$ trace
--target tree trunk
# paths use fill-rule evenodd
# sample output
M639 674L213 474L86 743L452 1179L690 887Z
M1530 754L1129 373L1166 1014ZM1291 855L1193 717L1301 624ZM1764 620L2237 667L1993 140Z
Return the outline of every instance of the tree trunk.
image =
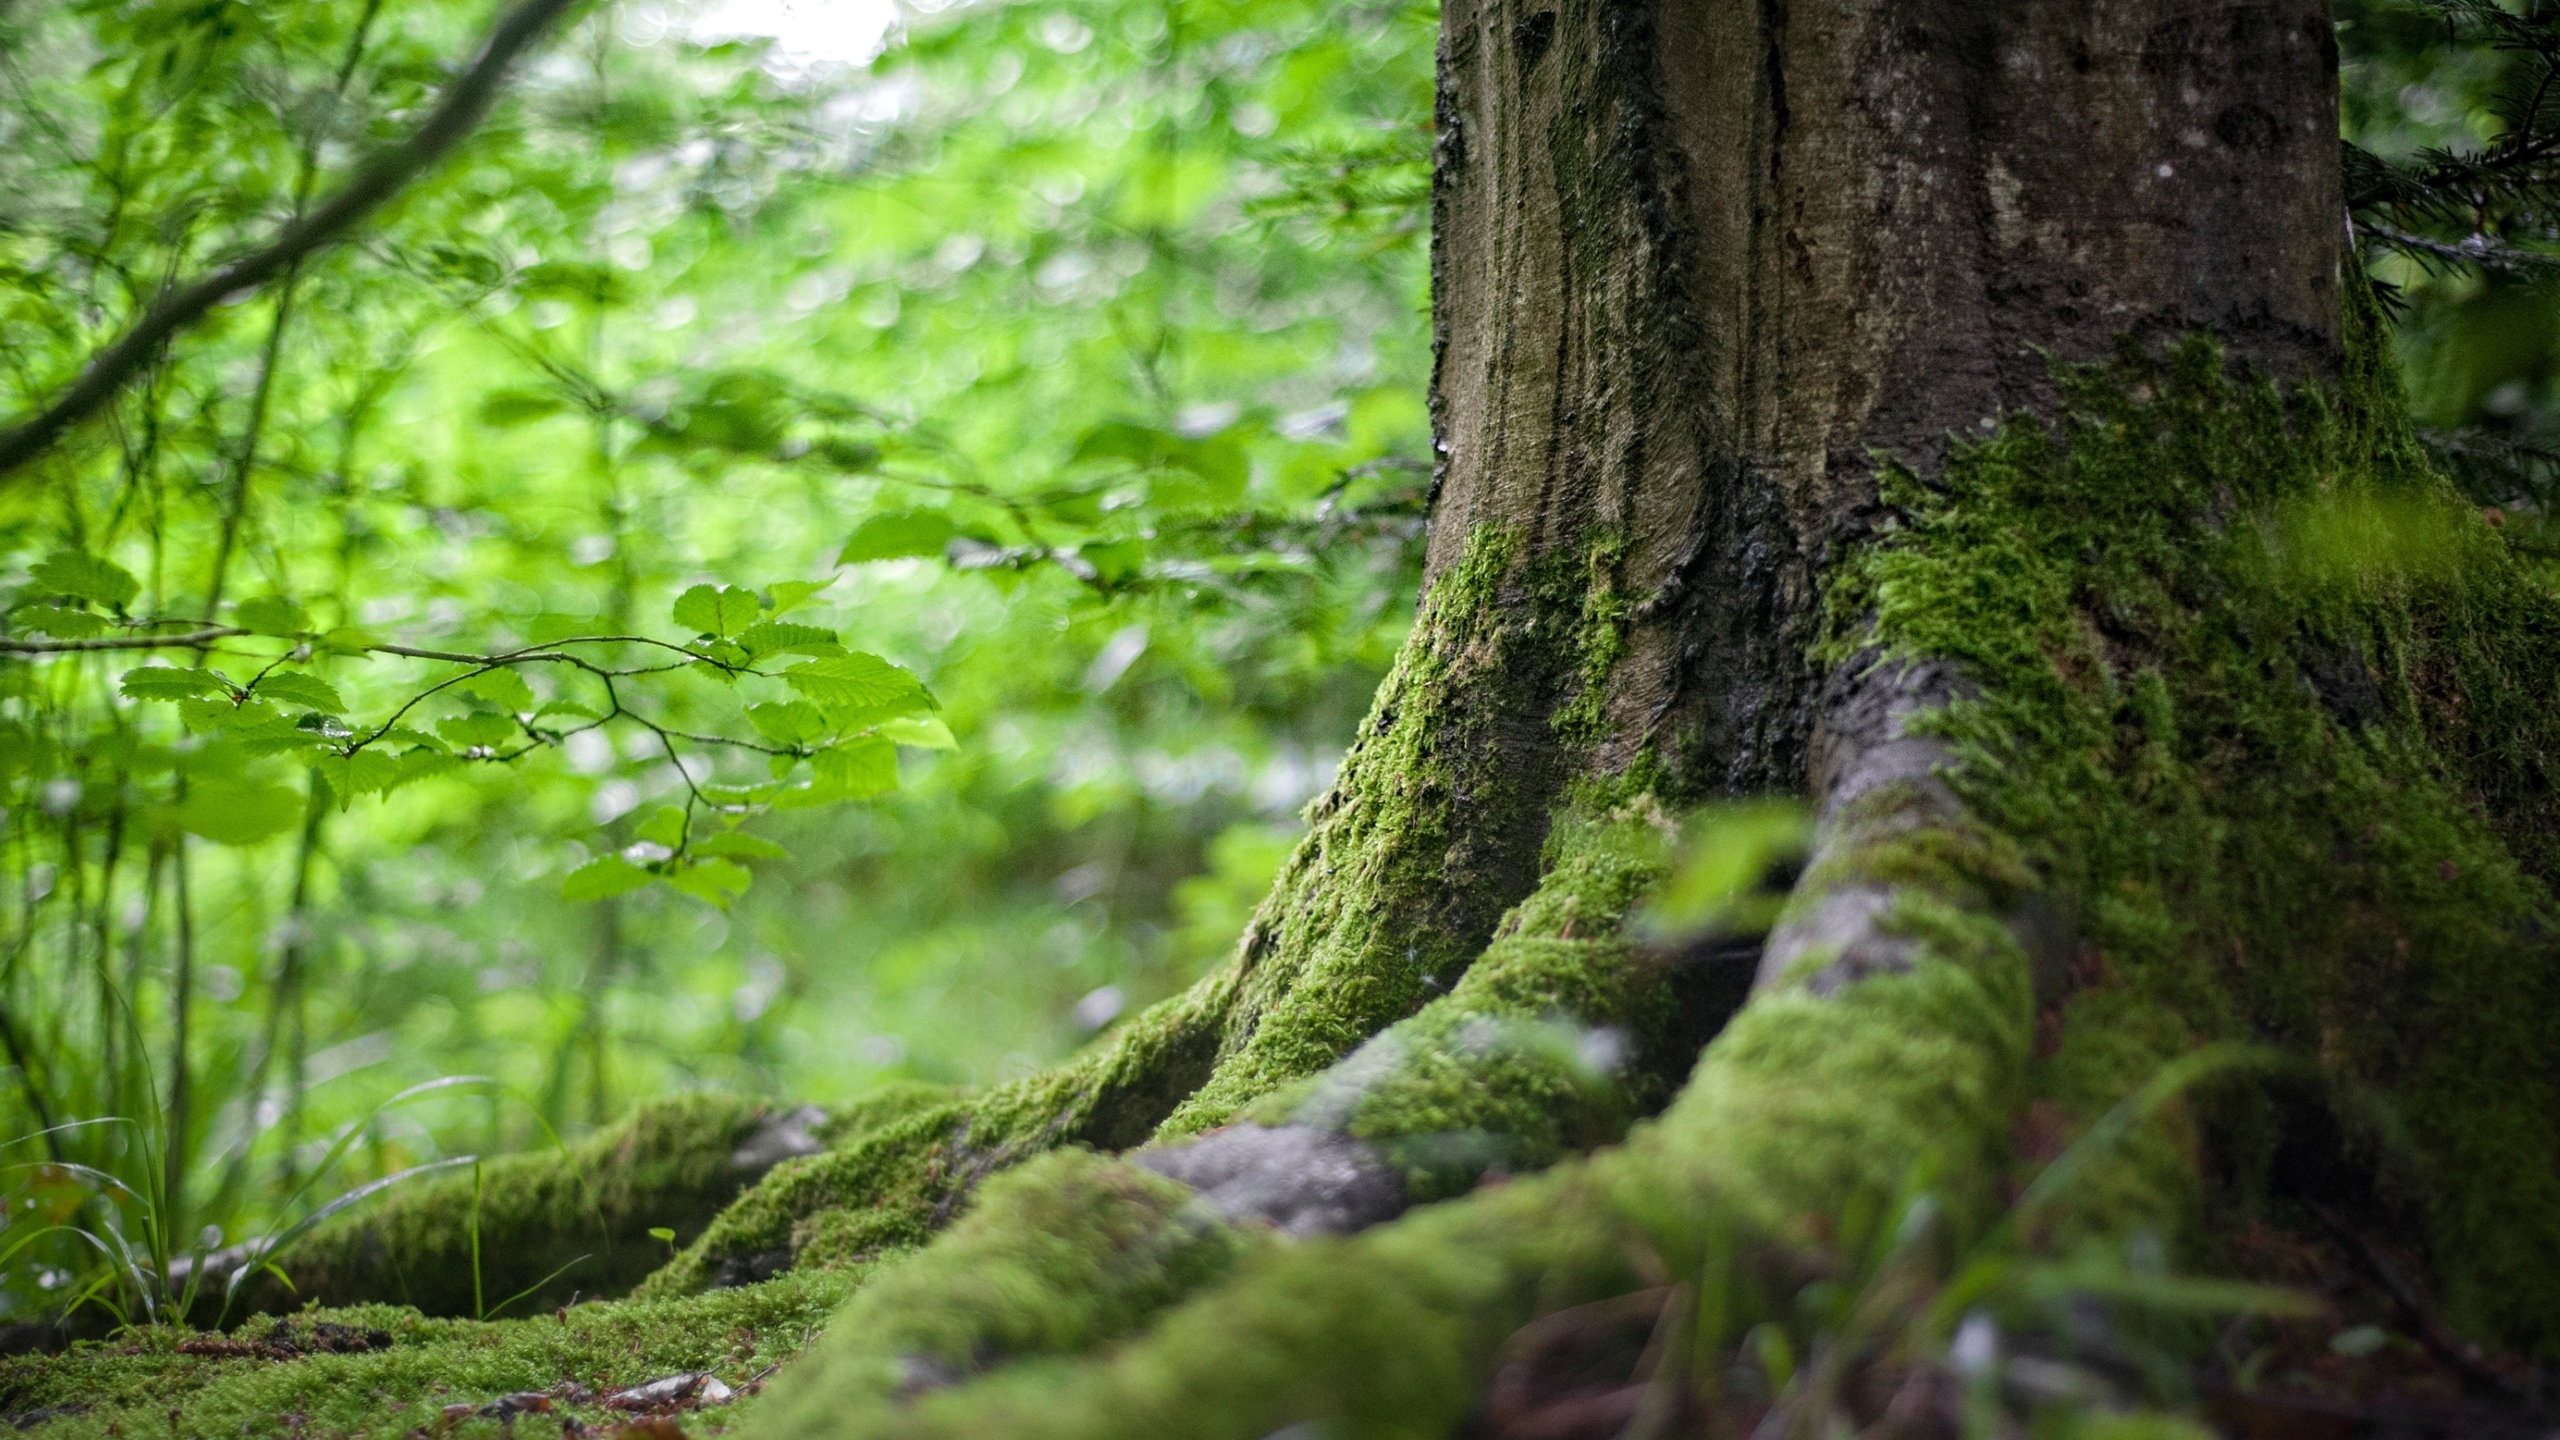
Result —
M785 1270L858 1276L863 1288L742 1424L763 1436L1013 1435L1558 1434L1550 1350L1635 1325L1595 1415L1803 1433L1955 1423L1967 1392L1945 1362L1950 1326L1949 1265L2150 1231L2202 1268L2245 1268L2240 1229L2312 1214L2422 1253L2446 1311L2476 1339L2544 1352L2560 1342L2560 1067L2547 891L2560 851L2560 606L2418 459L2343 223L2330 19L2317 1L1452 0L1441 47L1434 267L1438 457L1427 590L1414 634L1303 842L1225 969L1050 1076L903 1110L769 1176L645 1286L634 1312L680 1327L732 1288ZM1716 867L1792 887L1774 927L1739 908L1685 936L1630 918L1657 883ZM2282 1082L2182 1094L2218 1040L2280 1046ZM1764 807L1681 827L1694 807L1776 792L1813 802L1809 858ZM1763 1391L1725 1384L1747 1331ZM1863 1298L1810 1321L1814 1279Z

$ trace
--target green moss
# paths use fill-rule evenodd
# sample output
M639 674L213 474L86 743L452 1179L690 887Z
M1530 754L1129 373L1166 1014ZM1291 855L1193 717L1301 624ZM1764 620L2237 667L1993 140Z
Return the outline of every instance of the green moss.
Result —
M482 1169L476 1202L480 1240L479 1296L490 1306L531 1289L518 1304L527 1309L548 1309L577 1295L619 1294L666 1260L667 1248L647 1232L663 1226L690 1240L739 1194L745 1180L729 1157L775 1106L743 1097L698 1092L645 1106L627 1120L569 1148L492 1159ZM292 1289L262 1274L243 1286L229 1313L393 1300L435 1315L471 1315L475 1304L471 1233L476 1181L466 1168L406 1183L321 1226L275 1257ZM197 1318L210 1324L221 1298L210 1293Z
M1229 1279L1167 1313L1142 1336L1079 1358L1029 1359L896 1407L829 1408L815 1402L757 1416L756 1434L793 1437L922 1436L1099 1437L1154 1433L1253 1440L1301 1422L1342 1437L1447 1435L1473 1403L1504 1341L1531 1316L1729 1263L1735 1235L1827 1236L1847 1203L1903 1190L1914 1175L1982 1170L2002 1147L2008 1118L2022 1098L2032 1010L2023 957L1999 925L1912 894L1896 919L1920 946L1911 972L1876 977L1826 998L1787 988L1757 998L1703 1057L1696 1078L1660 1120L1639 1125L1623 1146L1436 1206L1350 1239L1267 1246L1242 1258Z
M443 1406L479 1407L500 1396L575 1382L596 1391L645 1383L679 1372L709 1370L735 1388L798 1352L859 1277L845 1272L788 1276L761 1286L665 1302L588 1304L538 1318L486 1323L431 1319L403 1306L304 1311L289 1318L293 1330L306 1336L317 1322L387 1333L387 1350L283 1359L189 1355L178 1348L193 1337L172 1327L147 1329L61 1355L0 1361L0 1414L74 1407L21 1433L48 1440L149 1436L178 1440L241 1440L241 1436L390 1435L416 1429L473 1440L492 1440L514 1433L512 1422L470 1413L446 1422ZM562 1406L564 1412L600 1426L622 1417L591 1403ZM235 1333L263 1337L277 1321L259 1319ZM535 1415L526 1422L548 1428L556 1419Z
M1556 828L1553 860L1538 890L1504 917L1492 942L1449 993L1375 1037L1319 1077L1274 1091L1245 1111L1245 1118L1333 1129L1369 1141L1405 1170L1410 1194L1419 1201L1465 1191L1487 1172L1543 1169L1566 1153L1615 1140L1638 1112L1657 1107L1687 1069L1691 1056L1667 1053L1675 1006L1667 960L1621 935L1624 917L1665 866L1674 825L1647 802L1598 819L1569 814Z
M782 1380L758 1425L781 1430L840 1427L854 1414L885 1421L902 1390L1041 1356L1079 1353L1129 1333L1169 1304L1230 1270L1238 1256L1264 1241L1231 1229L1181 1185L1117 1160L1071 1149L1047 1155L988 1183L973 1209L929 1250L887 1268L836 1317L823 1341Z
M1577 580L1579 612L1574 632L1577 690L1551 721L1555 734L1569 746L1586 747L1597 743L1607 732L1608 679L1628 650L1626 628L1636 602L1624 590L1622 570L1629 547L1624 531L1611 527L1602 529L1585 547L1583 574L1568 581Z
M1608 533L1581 550L1529 560L1516 533L1493 527L1473 536L1463 557L1435 581L1418 622L1342 770L1227 967L1058 1070L970 1098L921 1103L823 1154L783 1165L647 1286L649 1296L681 1294L792 1264L864 1263L921 1243L958 1211L972 1187L987 1175L1063 1143L1125 1149L1156 1131L1169 1139L1227 1122L1247 1103L1321 1072L1466 974L1507 903L1528 889L1548 806L1563 776L1521 775L1498 740L1515 706L1542 707L1567 677L1595 698L1621 648L1626 606L1615 579L1625 542ZM1552 933L1567 945L1600 942L1631 893L1599 898L1578 937L1561 915ZM1564 874L1545 905L1574 890ZM1520 1160L1552 1154L1532 1145Z
M1525 563L1519 534L1489 526L1471 535L1463 556L1432 584L1411 635L1328 794L1310 809L1312 826L1245 935L1240 951L1242 988L1216 1072L1164 1125L1167 1138L1215 1127L1273 1088L1318 1073L1449 985L1478 953L1501 910L1528 889L1544 813L1563 777L1522 763L1503 733L1516 708L1544 713L1554 678L1575 665L1579 592L1559 601L1541 563Z
M1236 983L1230 969L1145 1012L1064 1066L975 1096L955 1098L912 1092L875 1104L876 1124L853 1132L825 1154L786 1161L714 1220L700 1238L642 1286L641 1295L660 1298L753 1278L787 1266L865 1264L920 1244L962 1208L975 1184L1003 1168L1060 1145L1083 1144L1114 1149L1136 1145L1207 1074Z
M2267 1037L2319 1060L2348 1114L2394 1114L2406 1141L2366 1133L2390 1199L2422 1220L2455 1309L2474 1329L2547 1350L2560 1344L2560 1052L2544 1022L2560 998L2549 924L2560 712L2560 605L2516 563L2495 531L2419 464L2378 363L2360 358L2343 396L2295 396L2231 380L2212 346L2196 341L2160 364L2137 357L2065 377L2066 417L2054 428L2019 419L1926 481L1897 471L1886 486L1905 528L1851 563L1833 594L1833 659L1868 650L1957 660L1980 690L1933 722L1958 752L1950 780L1993 831L2018 841L2041 886L2072 899L2105 996L2073 1005L2047 1084L2085 1118L2189 1038ZM2115 1202L2176 1212L2160 1185L2176 1161L2156 1155Z

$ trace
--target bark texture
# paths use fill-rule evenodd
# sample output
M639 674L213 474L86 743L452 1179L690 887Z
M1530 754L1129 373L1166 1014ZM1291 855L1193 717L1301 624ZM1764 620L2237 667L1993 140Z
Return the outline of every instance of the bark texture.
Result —
M2103 359L2124 336L2152 343L2197 329L2223 336L2233 359L2292 381L2335 377L2344 235L2336 146L2336 55L2327 4L2312 0L1884 4L1874 0L1736 0L1675 4L1468 0L1445 11L1435 235L1435 315L1442 466L1431 565L1445 570L1479 526L1522 527L1533 552L1580 547L1602 527L1626 537L1619 581L1630 621L1597 728L1605 764L1661 744L1694 791L1800 789L1818 700L1805 629L1829 556L1876 523L1876 452L1931 468L1952 433L1982 434L2000 414L2050 412L2052 362Z

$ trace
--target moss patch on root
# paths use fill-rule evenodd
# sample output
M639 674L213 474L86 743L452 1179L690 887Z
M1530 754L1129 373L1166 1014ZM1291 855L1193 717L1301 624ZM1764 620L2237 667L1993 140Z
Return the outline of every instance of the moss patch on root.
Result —
M1517 530L1490 525L1473 532L1460 559L1432 583L1409 638L1329 791L1308 811L1313 824L1246 932L1239 951L1240 990L1216 1072L1167 1121L1158 1138L1173 1139L1224 1124L1273 1089L1315 1075L1452 986L1492 937L1501 916L1536 884L1547 817L1569 778L1564 762L1542 738L1554 728L1584 739L1575 708L1596 695L1622 650L1627 606L1615 587L1623 539L1606 531L1579 547L1532 555Z
M885 1423L902 1399L986 1369L1035 1357L1078 1354L1133 1332L1167 1306L1230 1271L1239 1256L1273 1241L1230 1228L1186 1187L1125 1162L1078 1149L1043 1156L987 1183L972 1210L929 1249L886 1268L848 1304L759 1418L759 1427L788 1430L842 1427L854 1413Z
M975 1184L1001 1169L1065 1144L1116 1150L1221 1125L1276 1088L1320 1073L1384 1027L1410 1015L1467 971L1508 905L1533 885L1547 811L1564 777L1520 774L1500 740L1515 706L1546 707L1557 688L1597 692L1620 652L1626 607L1615 577L1624 543L1606 534L1584 549L1533 560L1514 531L1486 528L1437 582L1334 787L1309 812L1313 823L1224 968L1059 1069L973 1097L916 1107L829 1150L779 1167L642 1290L648 1296L683 1294L797 1265L865 1263L920 1244L959 1212Z
M394 1300L433 1315L472 1315L475 1304L471 1225L476 1203L480 1256L478 1297L491 1305L530 1290L519 1303L525 1309L549 1309L580 1293L591 1297L624 1292L663 1263L668 1251L648 1231L668 1227L687 1240L701 1233L752 1177L738 1172L730 1157L777 1106L740 1096L696 1092L643 1106L628 1119L566 1149L534 1152L487 1160L477 1183L469 1170L451 1171L398 1186L321 1226L275 1257L292 1289L263 1273L244 1283L229 1307L232 1316L300 1307ZM195 1318L209 1324L222 1303L216 1286Z
M2387 1204L2425 1235L2455 1315L2477 1333L2560 1354L2560 1044L2547 1020L2560 1006L2549 886L2559 859L2560 605L2480 515L2426 469L2400 418L2397 384L2369 327L2343 393L2293 396L2231 378L2210 343L2067 375L2059 424L2015 420L1926 480L1896 471L1885 489L1904 527L1848 566L1833 595L1833 659L1868 650L1957 661L1980 690L1932 722L1960 755L1949 781L2079 912L2081 993L2047 1023L2059 1035L2039 1084L2085 1118L2195 1039L2264 1037L2317 1061ZM2178 1157L2155 1154L2116 1201L2123 1213L2176 1211ZM2232 1157L2244 1173L2267 1166L2265 1149Z
M1027 1356L955 1388L914 1393L902 1404L830 1408L825 1372L786 1372L756 1432L789 1437L924 1436L1107 1437L1147 1433L1250 1440L1309 1421L1344 1436L1446 1435L1471 1406L1505 1339L1531 1316L1727 1264L1735 1234L1815 1240L1852 1197L1890 1195L1932 1167L1978 1166L1997 1153L2023 1091L2033 1013L2025 960L1999 924L1933 904L1915 891L1900 919L1918 947L1911 972L1875 977L1827 998L1785 988L1758 997L1707 1051L1691 1084L1658 1120L1640 1123L1623 1146L1434 1206L1348 1239L1264 1245L1241 1256L1229 1278L1164 1314L1145 1334L1079 1358Z
M1623 934L1625 918L1641 894L1664 872L1676 826L1647 798L1604 816L1569 813L1554 828L1549 866L1538 890L1504 917L1492 942L1448 994L1374 1037L1319 1077L1274 1091L1245 1110L1244 1118L1264 1123L1309 1125L1366 1140L1406 1173L1408 1195L1421 1202L1464 1192L1488 1172L1525 1173L1619 1137L1636 1115L1660 1108L1695 1056L1670 1053L1677 1010L1672 959Z
M753 1281L792 1267L863 1266L919 1245L964 1208L974 1187L987 1176L1058 1146L1079 1144L1114 1150L1136 1145L1208 1074L1236 982L1227 970L1148 1010L1066 1065L974 1096L913 1095L877 1113L875 1124L849 1132L826 1153L785 1161L714 1220L702 1235L640 1287L642 1297L660 1298Z

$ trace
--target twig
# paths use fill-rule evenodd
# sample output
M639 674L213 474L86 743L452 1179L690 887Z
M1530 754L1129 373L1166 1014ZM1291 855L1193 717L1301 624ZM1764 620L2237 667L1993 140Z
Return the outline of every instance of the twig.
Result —
M120 636L43 640L0 640L0 654L38 655L60 653L184 648L251 633L236 627L208 626L188 633L170 636Z
M286 226L268 245L209 274L166 291L119 339L95 357L66 392L37 414L0 432L0 481L48 448L63 432L106 402L177 334L227 297L258 287L332 243L419 176L474 128L493 102L509 65L555 20L580 0L522 0L498 20L472 64L449 86L434 111L407 139L369 159L340 189L306 215Z
M2426 1350L2458 1371L2470 1383L2510 1397L2523 1395L2514 1380L2482 1363L2472 1348L2462 1343L2369 1237L2328 1207L2316 1204L2310 1207L2323 1226L2347 1245L2396 1304Z
M2418 252L2450 263L2476 264L2515 272L2550 266L2553 258L2525 251L2476 234L2459 243L2440 241L2406 232L2370 219L2358 218L2355 223L2357 229L2392 247Z

